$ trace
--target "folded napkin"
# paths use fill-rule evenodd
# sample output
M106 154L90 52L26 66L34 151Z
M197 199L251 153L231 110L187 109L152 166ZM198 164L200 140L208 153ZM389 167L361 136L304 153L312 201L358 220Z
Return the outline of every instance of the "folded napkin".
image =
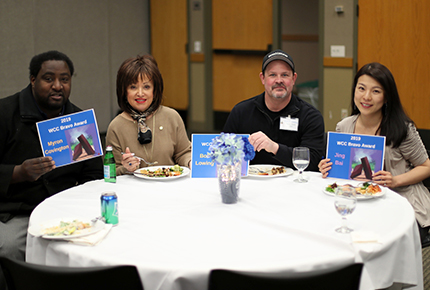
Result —
M380 239L378 234L371 232L358 231L354 231L352 232L351 233L351 238L353 243L380 243Z
M88 235L86 236L69 239L68 240L69 242L81 245L93 246L96 245L104 239L111 229L112 228L112 224L106 224L103 229L93 234Z

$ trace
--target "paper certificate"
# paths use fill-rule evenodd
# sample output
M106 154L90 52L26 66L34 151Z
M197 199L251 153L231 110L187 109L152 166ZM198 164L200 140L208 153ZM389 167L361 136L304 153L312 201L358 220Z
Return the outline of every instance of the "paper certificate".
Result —
M215 137L219 136L219 134L192 134L192 154L191 177L194 178L208 178L217 177L216 163L209 158L208 154L210 145L212 141ZM248 174L249 161L242 160L242 176L247 176ZM238 134L236 135L248 137L250 135L244 135Z
M103 155L98 127L93 109L83 111L59 117L36 123L40 142L44 156L51 156L55 162L57 167L92 158Z
M373 174L383 169L385 146L385 136L377 136L328 132L327 143L327 158L329 158L333 164L331 169L329 172L328 177L359 180L364 181L372 179Z

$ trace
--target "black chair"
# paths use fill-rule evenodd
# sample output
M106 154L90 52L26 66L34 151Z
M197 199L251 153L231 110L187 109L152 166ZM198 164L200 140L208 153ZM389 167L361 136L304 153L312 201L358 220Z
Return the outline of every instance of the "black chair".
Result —
M423 180L424 187L425 185L429 190L430 192L430 177ZM427 148L427 153L430 158L430 150L428 149Z
M430 130L426 129L417 129L418 132L427 150L430 150Z
M428 155L430 158L430 130L426 129L417 129L422 140L427 150ZM423 184L429 189L430 192L430 178L428 178L423 180Z
M266 276L245 274L221 269L212 270L209 279L209 290L359 290L360 280L363 264L355 264L339 270L314 276L295 278L270 277Z
M127 265L96 267L71 268L67 267L55 267L28 263L21 261L4 258L0 258L0 262L6 281L9 290L56 290L60 289L65 290L83 290L87 289L96 290L115 290L119 289L136 290L143 290L143 288L139 275L135 266Z

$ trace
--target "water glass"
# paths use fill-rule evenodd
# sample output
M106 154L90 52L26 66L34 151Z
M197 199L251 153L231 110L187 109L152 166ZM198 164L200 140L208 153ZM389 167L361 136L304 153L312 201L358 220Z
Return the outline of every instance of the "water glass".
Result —
M308 166L310 161L310 157L309 148L305 147L295 147L293 150L293 163L296 168L299 172L298 178L293 181L301 183L307 182L307 181L303 176L303 172Z
M349 233L354 230L347 226L347 216L349 215L355 210L357 201L356 196L356 192L355 188L348 186L338 186L335 190L335 194L334 198L335 200L334 204L337 211L342 217L342 226L334 230L339 233Z

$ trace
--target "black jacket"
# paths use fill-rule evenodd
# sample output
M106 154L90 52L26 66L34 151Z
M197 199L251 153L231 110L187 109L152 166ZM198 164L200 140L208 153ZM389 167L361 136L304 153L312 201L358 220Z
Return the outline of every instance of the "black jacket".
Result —
M291 100L285 108L278 112L270 112L264 102L264 93L249 99L245 100L237 104L232 110L223 129L224 133L250 134L261 131L267 135L270 139L279 144L279 149L276 155L263 150L257 153L251 164L264 164L283 165L294 169L292 162L292 153L294 147L306 147L310 148L311 162L306 170L318 171L318 164L324 154L324 122L321 113L314 107L292 94ZM299 119L298 131L294 131L280 130L280 117L289 117Z
M29 215L34 208L46 198L78 184L91 180L103 178L103 165L102 156L69 165L57 168L43 175L36 181L10 184L14 167L29 159L43 156L37 131L36 123L45 119L36 104L29 85L20 92L0 100L0 221L6 221L15 215L20 214ZM64 115L76 112L81 110L68 101L65 106Z

